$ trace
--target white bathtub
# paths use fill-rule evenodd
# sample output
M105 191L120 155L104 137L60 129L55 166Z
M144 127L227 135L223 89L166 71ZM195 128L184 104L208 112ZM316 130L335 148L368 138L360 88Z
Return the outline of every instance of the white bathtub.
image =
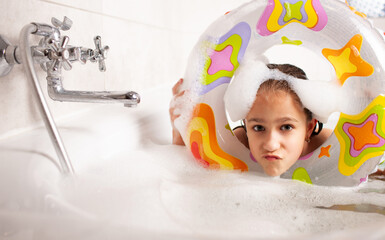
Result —
M53 148L44 127L0 141L0 239L168 239L361 239L385 239L385 216L381 214L349 211L340 211L317 208L315 206L330 206L338 204L370 204L385 207L385 184L377 180L356 188L319 187L293 181L259 176L254 173L245 173L207 170L199 166L188 151L183 147L171 145L171 129L168 116L168 105L170 97L170 86L165 86L142 93L142 102L136 109L129 109L119 105L101 105L67 120L59 121L58 125L76 173L76 177L61 177Z

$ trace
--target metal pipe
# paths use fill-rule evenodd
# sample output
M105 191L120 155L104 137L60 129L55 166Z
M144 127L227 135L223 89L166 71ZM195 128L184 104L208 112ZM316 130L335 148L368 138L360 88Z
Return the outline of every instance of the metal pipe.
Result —
M140 101L140 97L139 94L133 91L71 91L64 89L62 82L62 78L60 74L56 74L53 77L52 74L49 70L47 79L48 81L48 94L52 99L57 101L78 102L106 103L123 103L127 107L133 107L137 106Z
M75 174L69 158L65 149L64 145L50 111L41 89L39 81L37 77L33 63L32 55L31 51L31 47L29 43L29 35L36 32L39 28L34 24L28 24L21 30L20 37L20 41L19 45L21 58L23 63L24 69L26 75L28 80L32 82L33 92L35 98L40 112L50 137L53 144L61 166L62 167L61 171L65 174Z

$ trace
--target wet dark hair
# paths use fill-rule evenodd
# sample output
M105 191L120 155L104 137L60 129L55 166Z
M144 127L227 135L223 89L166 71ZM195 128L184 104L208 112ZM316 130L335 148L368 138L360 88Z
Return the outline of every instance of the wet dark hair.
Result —
M267 64L266 66L271 70L276 69L288 75L290 75L297 78L306 80L308 79L305 73L302 69L290 64Z

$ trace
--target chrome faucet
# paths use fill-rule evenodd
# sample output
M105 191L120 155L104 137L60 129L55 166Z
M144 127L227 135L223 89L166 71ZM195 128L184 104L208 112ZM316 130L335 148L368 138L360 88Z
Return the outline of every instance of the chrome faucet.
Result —
M100 72L106 71L105 61L109 47L102 45L100 36L94 37L95 49L76 47L68 45L69 40L69 36L61 36L61 31L65 31L70 29L72 25L72 21L65 16L63 22L53 17L51 20L52 25L35 23L28 24L22 30L20 34L19 46L12 46L7 39L0 35L0 77L7 75L15 64L22 64L24 68L27 78L33 82L33 90L40 111L60 162L62 168L62 172L66 174L75 172L69 159L60 136L41 89L39 81L34 67L34 63L40 64L40 67L47 72L48 92L49 96L54 100L75 102L122 103L127 107L135 107L140 101L140 96L135 92L131 91L121 92L99 91L69 91L64 89L61 69L68 70L72 70L72 63L78 61L84 64L89 61L98 63ZM38 45L34 46L30 46L29 39L30 34L38 35L42 37Z
M47 72L48 90L49 96L54 100L60 101L79 102L114 103L118 102L122 103L127 107L135 107L140 101L140 96L135 92L131 91L121 92L99 91L71 91L64 89L61 69L68 70L72 70L72 63L78 61L83 64L89 61L98 63L100 72L106 71L106 67L105 60L107 56L108 46L102 46L101 37L97 35L94 39L95 49L80 47L75 47L68 44L70 40L68 36L62 36L60 31L66 31L70 29L72 25L72 21L65 16L63 22L53 17L51 21L53 26L45 24L31 23L35 26L35 30L32 34L43 36L38 45L31 47L33 62L40 64L41 68ZM5 60L3 64L8 64L7 71L1 72L0 66L0 76L7 74L15 63L20 64L22 61L19 56L19 48L10 45L4 49L0 48L4 53ZM3 42L8 42L7 40L3 39Z

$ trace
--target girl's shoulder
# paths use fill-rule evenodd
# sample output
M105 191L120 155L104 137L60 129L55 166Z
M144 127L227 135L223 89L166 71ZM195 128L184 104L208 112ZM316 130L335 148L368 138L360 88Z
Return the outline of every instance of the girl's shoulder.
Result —
M248 148L249 148L248 138L247 137L246 132L244 128L245 127L240 126L235 128L234 127L233 132L234 134L241 143Z

